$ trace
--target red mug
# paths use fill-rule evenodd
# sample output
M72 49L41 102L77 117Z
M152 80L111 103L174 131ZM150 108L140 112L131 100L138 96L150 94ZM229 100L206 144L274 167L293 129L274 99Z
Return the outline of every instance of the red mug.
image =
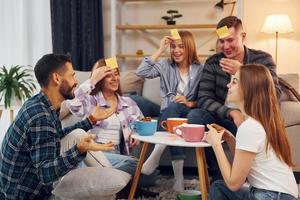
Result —
M205 127L204 125L196 124L183 124L174 128L174 132L177 136L178 135L184 139L185 141L190 142L200 142L203 140L205 132Z

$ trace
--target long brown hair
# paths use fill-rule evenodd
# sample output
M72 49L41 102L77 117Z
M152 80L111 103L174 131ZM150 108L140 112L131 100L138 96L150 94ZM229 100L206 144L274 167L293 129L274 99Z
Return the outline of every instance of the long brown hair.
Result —
M96 84L94 89L91 91L90 95L95 95L99 93L101 91L102 91L104 80L106 78L104 78ZM92 69L91 74L92 75L94 69L101 67L107 66L106 65L105 60L103 59L99 59L94 65ZM119 82L119 86L117 91L115 92L118 93L121 97L122 93L121 90L121 86ZM118 70L118 74L119 72L120 74L119 69L116 69Z
M285 162L288 166L292 167L294 166L291 155L291 151L284 124L283 120L280 113L279 104L276 95L274 83L271 75L268 69L263 65L251 64L241 66L240 71L240 86L243 97L244 103L244 107L245 113L260 122L264 128L266 132L267 141L266 150L267 151L269 144L273 149L277 157L281 160Z
M187 31L178 31L178 32L180 36L185 49L186 55L187 55L188 65L190 65L195 61L200 64L200 62L199 58L197 54L197 51L195 41L193 36L191 32ZM173 58L172 59L171 57L172 61L174 61Z

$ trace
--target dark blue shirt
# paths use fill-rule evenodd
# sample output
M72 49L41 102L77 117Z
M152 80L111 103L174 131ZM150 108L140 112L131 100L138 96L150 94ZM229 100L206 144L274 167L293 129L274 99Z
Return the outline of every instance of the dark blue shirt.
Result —
M81 128L87 130L93 127L88 120L81 121L73 126L63 130L59 118L58 113L54 108L48 98L42 91L25 102L18 114L5 135L1 149L0 172L0 199L12 200L27 199L47 199L51 196L52 186L53 182L57 180L71 170L75 168L84 158L86 154L80 154L75 146L60 155L60 140L71 131L77 128Z

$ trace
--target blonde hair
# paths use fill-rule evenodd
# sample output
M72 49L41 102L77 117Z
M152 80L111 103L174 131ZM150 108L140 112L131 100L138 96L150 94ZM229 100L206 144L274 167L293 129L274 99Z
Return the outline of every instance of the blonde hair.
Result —
M187 31L178 31L179 34L181 38L182 42L184 46L187 57L188 65L191 65L195 60L198 63L200 63L200 61L197 54L197 50L194 38L191 32ZM172 61L174 61L173 58L172 59L171 57Z
M244 102L244 109L247 114L261 123L265 130L267 139L266 152L270 144L273 149L277 157L291 167L294 166L292 160L291 151L284 124L282 117L281 117L279 105L276 95L274 83L270 71L264 65L254 64L249 64L241 66L240 71L240 84L243 98Z

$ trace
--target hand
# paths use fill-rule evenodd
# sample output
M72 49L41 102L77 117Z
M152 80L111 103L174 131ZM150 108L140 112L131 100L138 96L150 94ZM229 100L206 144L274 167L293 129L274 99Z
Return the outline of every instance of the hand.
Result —
M116 110L117 109L112 107L108 108L104 108L98 105L94 108L94 109L91 114L97 121L100 121L105 119L109 117L114 113L115 113Z
M140 143L141 142L137 140L130 137L129 140L129 147L131 148L135 146L138 146Z
M161 53L165 51L170 45L170 43L171 43L173 39L169 36L164 36L162 40L161 41L159 50Z
M217 132L217 130L211 126L212 125L207 124L207 127L209 130L206 136L206 141L214 147L215 147L221 144L222 137L224 133L224 130L223 130L219 132Z
M238 127L242 124L243 120L244 122L244 117L242 113L238 110L231 110L229 114L233 120L237 128Z
M177 103L181 103L187 105L188 102L185 96L178 95L174 97L173 100L173 101Z
M227 142L229 139L233 137L234 139L234 135L229 131L223 127L217 124L214 123L209 125L211 126L215 129L216 129L218 133L222 131L224 131L222 139Z
M93 68L92 74L90 79L91 79L92 84L95 85L100 81L106 76L110 74L111 72L111 68L110 68L106 66L99 66L98 62L96 62ZM96 68L95 66L96 64Z
M94 134L90 134L88 135L83 137L81 141L77 144L77 148L80 153L82 154L88 151L110 151L114 150L114 144L111 142L109 142L105 144L99 144L94 142L94 140L96 137L96 135Z
M232 75L233 75L239 70L241 65L242 65L239 61L227 58L222 58L219 63L222 68L222 70Z

